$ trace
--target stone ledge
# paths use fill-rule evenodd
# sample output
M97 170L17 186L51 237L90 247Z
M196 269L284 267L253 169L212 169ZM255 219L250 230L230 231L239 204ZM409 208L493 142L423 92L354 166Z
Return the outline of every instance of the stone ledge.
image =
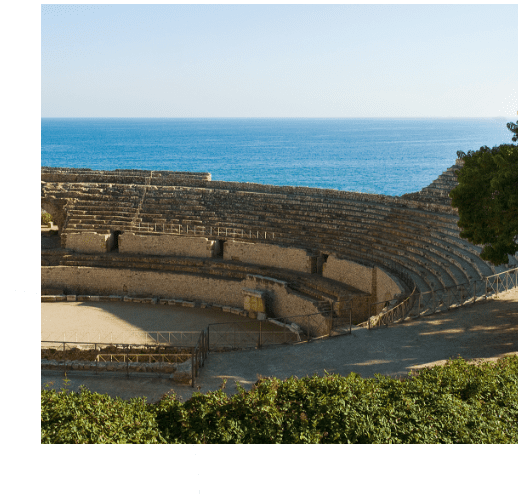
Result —
M168 377L174 381L184 382L190 378L192 373L192 363L191 358L178 364L164 363L148 363L140 362L136 363L120 362L106 362L84 361L75 360L73 361L62 361L41 359L41 369L50 370L61 370L65 368L72 370L85 370L101 372L106 372L155 373L172 374Z
M158 297L138 297L111 295L41 295L41 302L48 302L65 301L74 302L78 301L83 302L87 301L104 302L119 302L134 303L155 304L188 307L186 308L219 309L227 313L249 317L249 312L242 308L232 307L225 305L216 304L200 301L190 301L179 299L162 299Z

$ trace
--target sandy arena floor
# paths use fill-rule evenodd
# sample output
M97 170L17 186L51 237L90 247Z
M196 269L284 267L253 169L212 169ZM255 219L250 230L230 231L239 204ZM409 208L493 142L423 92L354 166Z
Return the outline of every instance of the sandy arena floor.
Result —
M200 374L198 385L202 392L218 389L223 380L227 379L226 393L236 393L235 381L239 381L245 388L250 388L258 376L299 377L328 372L346 375L354 371L365 377L373 377L376 373L394 376L405 376L410 369L444 363L447 359L460 355L466 359L493 359L510 354L518 354L518 288L495 299L391 327L358 331L352 334L309 343L227 353L211 353ZM217 311L153 305L118 303L42 303L42 340L57 339L85 340L93 335L114 341L113 337L128 337L145 339L146 334L157 331L192 330L198 331L209 323L236 320L250 321L242 317ZM156 401L165 393L173 390L185 401L196 390L188 386L177 386L165 378L134 378L99 376L74 371L68 374L73 390L84 384L92 390L124 398L146 396L149 401ZM42 384L53 380L60 388L62 376L59 372L42 371Z

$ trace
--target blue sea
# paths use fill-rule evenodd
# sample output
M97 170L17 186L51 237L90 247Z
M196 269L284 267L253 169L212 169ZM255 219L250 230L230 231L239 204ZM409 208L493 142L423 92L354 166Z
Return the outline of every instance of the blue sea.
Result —
M159 119L109 119L43 118L41 122L41 166L101 169L137 169L211 172L213 180L248 182L277 185L306 186L392 195L398 195L419 190L430 183L443 171L455 163L457 151L478 150L482 145L491 147L511 142L512 134L506 129L506 118L478 119Z

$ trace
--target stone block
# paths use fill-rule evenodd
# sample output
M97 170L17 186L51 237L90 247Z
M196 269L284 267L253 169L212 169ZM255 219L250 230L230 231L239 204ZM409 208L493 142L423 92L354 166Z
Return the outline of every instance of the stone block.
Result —
M105 253L110 251L113 245L114 239L113 234L100 234L96 232L84 232L82 233L68 233L66 240L66 248L76 252L89 253Z
M56 296L46 295L42 295L41 298L41 302L55 302L56 300Z
M97 295L93 295L90 297L90 301L96 301L96 302L100 301L100 297Z
M77 299L76 295L67 295L66 297L66 301L69 302L73 302L77 301Z
M257 320L261 320L262 321L266 320L266 314L262 312L258 312L257 315Z
M241 313L241 309L237 308L231 308L231 313L236 315L240 315Z
M88 295L78 295L77 297L77 301L90 301L90 296Z
M192 301L183 301L182 306L185 307L194 308L196 305L196 303Z
M229 306L223 306L222 308L223 312L230 313L231 311L231 307Z
M261 312L266 313L265 293L262 291L245 288L241 291L244 295L244 304L243 306L245 310L249 311L256 313Z

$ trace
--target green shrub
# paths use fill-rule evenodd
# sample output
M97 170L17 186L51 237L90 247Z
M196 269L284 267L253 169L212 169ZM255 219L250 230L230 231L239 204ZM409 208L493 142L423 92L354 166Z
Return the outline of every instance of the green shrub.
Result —
M448 362L446 366L423 370L402 381L380 375L366 380L353 373L346 377L331 375L282 380L274 378L260 379L248 393L241 387L236 395L229 397L221 390L204 394L195 393L191 399L182 404L175 396L166 396L153 405L141 399L127 403L83 390L78 394L42 390L42 442L61 443L80 442L243 443L518 443L518 356L493 363L476 366L459 359Z
M41 390L41 444L71 444L78 443L143 444L164 442L157 428L157 424L144 399L140 398L127 401L91 392L82 387L79 393L69 392L64 388L58 392L54 390Z
M53 221L53 220L52 216L48 213L46 212L42 212L41 215L41 225L47 225L48 223Z

